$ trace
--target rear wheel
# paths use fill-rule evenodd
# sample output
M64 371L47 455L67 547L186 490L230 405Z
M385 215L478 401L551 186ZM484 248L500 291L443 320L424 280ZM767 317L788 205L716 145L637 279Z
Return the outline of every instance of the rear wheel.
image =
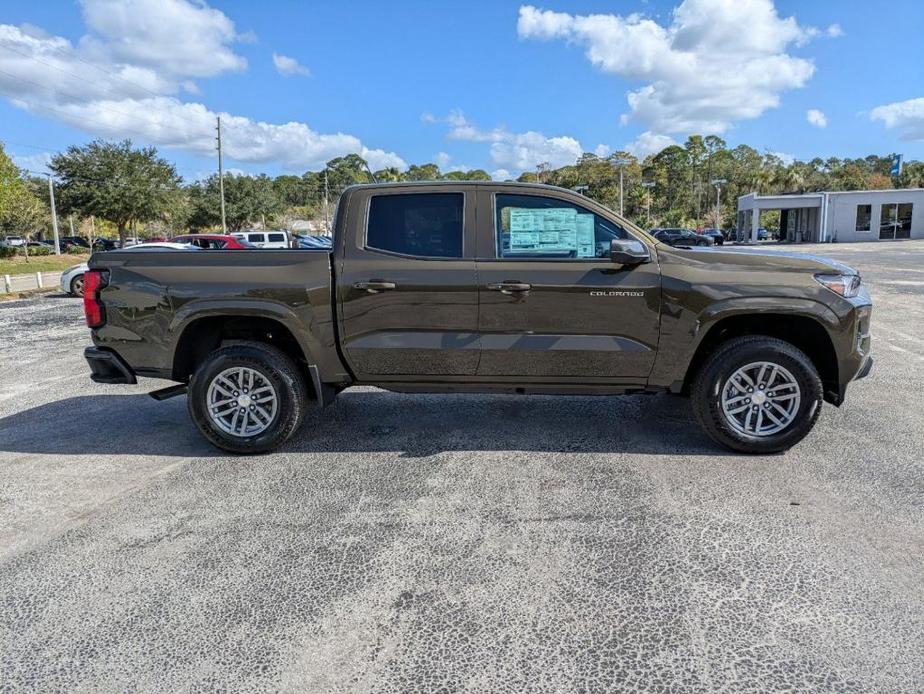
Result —
M290 357L276 348L262 343L238 343L217 350L210 354L194 373L188 388L188 407L192 418L202 434L217 447L230 452L248 454L270 451L284 443L301 424L307 406L307 388L302 374Z
M83 283L84 285L83 274L75 276L71 282L71 294L77 296L83 296Z
M717 442L736 451L748 453L773 453L786 450L803 439L813 427L819 415L823 399L822 383L815 367L803 352L789 343L775 338L756 336L748 336L733 339L719 346L698 372L693 385L692 400L695 415L706 433Z

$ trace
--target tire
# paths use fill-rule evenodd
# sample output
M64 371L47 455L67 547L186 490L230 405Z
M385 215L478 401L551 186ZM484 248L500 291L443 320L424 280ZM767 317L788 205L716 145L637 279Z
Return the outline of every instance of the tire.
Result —
M187 403L190 415L203 436L219 449L239 454L253 454L271 451L284 443L301 425L307 407L308 395L306 383L301 371L289 356L273 346L255 342L239 342L212 352L195 371L189 383ZM235 393L246 396L247 375L254 393L260 392L264 399L254 397L251 405L238 411L246 414L235 421L233 429L254 429L254 433L230 433L226 430L228 422L210 412L210 403L217 404L217 400L209 398L222 398L228 383L239 383L243 376L244 388L228 394L232 405L222 404L211 408L216 413L222 406L232 419L239 403L232 398ZM266 395L275 396L275 403L264 402ZM270 416L258 415L254 408L264 413L269 412ZM216 418L224 422L224 429Z
M767 454L785 451L803 439L813 428L822 408L823 397L822 383L816 368L806 354L791 344L779 339L762 336L744 336L721 343L696 374L692 390L692 403L695 416L704 430L714 441L734 451L753 454ZM776 366L778 376L773 376L774 384L791 380L796 387L779 384L777 392L769 382L764 390L757 388L754 395L736 388L729 379L740 369L763 363ZM740 404L751 403L739 417L748 417L748 408L761 414L754 420L758 427L765 420L769 430L777 426L756 407L766 407L786 425L776 432L759 434L747 433L748 426L735 425L736 418L726 414L723 404L723 396L736 403L728 408L737 410ZM790 421L770 404L764 402L765 395L776 394L777 398L788 397L781 405L781 409L789 409ZM752 402L758 395L760 399L757 405ZM797 393L796 397L789 397L785 393ZM746 383L739 378L738 383Z
M70 288L70 293L75 296L79 297L83 297L83 274L75 276L71 281Z

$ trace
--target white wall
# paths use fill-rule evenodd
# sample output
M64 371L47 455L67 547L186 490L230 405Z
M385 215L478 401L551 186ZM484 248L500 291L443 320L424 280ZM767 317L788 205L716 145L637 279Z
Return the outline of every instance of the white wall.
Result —
M826 241L836 238L838 242L867 241L879 241L879 227L882 204L895 203L913 203L911 235L911 239L924 239L924 189L846 193L828 194L828 212ZM870 232L856 232L856 219L857 205L870 204L872 208Z

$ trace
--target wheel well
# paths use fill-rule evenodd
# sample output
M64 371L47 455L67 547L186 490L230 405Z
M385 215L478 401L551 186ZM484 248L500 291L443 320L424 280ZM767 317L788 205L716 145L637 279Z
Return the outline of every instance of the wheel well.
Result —
M240 316L217 316L197 319L186 327L180 337L174 354L173 369L173 378L178 381L187 382L191 375L207 356L223 344L240 341L261 342L272 345L290 356L300 368L304 369L307 375L307 363L302 348L288 328L277 320L262 317ZM310 377L306 382L311 383Z
M825 392L839 387L837 354L829 335L821 323L809 317L783 314L760 314L731 316L723 319L712 326L698 347L689 365L683 387L683 392L688 393L694 376L705 361L718 345L730 339L747 335L760 335L777 338L788 342L801 350L811 359L821 378Z

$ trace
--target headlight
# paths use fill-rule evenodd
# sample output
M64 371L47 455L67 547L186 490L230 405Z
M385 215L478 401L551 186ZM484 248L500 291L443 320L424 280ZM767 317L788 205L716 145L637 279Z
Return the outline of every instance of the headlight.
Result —
M855 297L858 293L861 285L861 279L859 275L821 274L815 274L814 277L819 283L842 297L849 298Z

